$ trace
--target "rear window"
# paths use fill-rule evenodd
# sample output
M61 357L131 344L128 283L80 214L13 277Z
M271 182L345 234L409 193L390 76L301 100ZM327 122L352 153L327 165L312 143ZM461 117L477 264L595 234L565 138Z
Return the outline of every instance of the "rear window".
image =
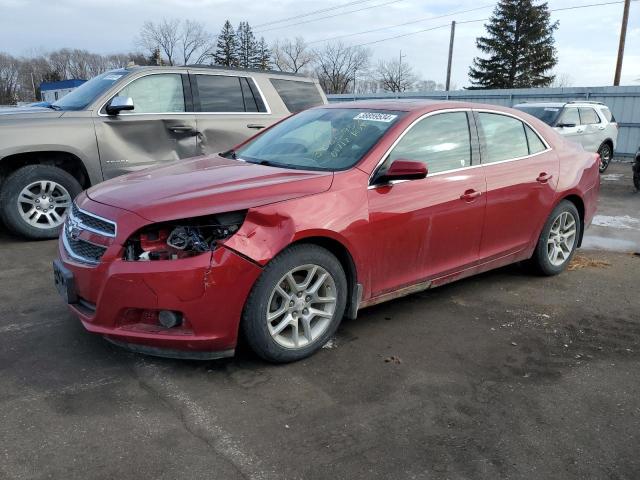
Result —
M579 108L581 122L583 125L587 125L601 123L601 121L597 114L593 108Z
M205 112L221 113L244 112L266 112L266 108L262 99L252 79L243 77L220 75L208 75L201 74L195 75L198 95L200 104L200 111Z
M290 112L295 113L324 103L321 95L316 84L312 82L307 82L279 79L270 79L272 84L282 99L285 105Z

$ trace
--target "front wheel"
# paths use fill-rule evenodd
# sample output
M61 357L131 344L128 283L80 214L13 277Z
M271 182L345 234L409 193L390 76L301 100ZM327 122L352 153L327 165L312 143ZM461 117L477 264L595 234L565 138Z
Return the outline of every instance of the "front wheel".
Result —
M608 167L612 159L613 155L613 151L611 145L608 143L603 143L600 147L598 151L601 161L599 169L600 173L603 173Z
M574 255L580 236L582 227L580 217L576 207L572 202L563 199L555 208L549 217L543 229L531 260L533 265L538 272L544 275L556 275L564 271Z
M241 326L249 346L263 359L277 363L296 361L311 355L324 345L335 332L342 318L345 308L348 288L345 273L337 258L324 248L314 245L295 245L286 249L267 265L251 291L244 309Z
M9 175L3 184L0 196L0 215L7 228L14 233L30 239L40 239L53 238L57 236L63 224L74 197L82 191L82 187L74 177L62 169L47 165L29 165L21 168Z

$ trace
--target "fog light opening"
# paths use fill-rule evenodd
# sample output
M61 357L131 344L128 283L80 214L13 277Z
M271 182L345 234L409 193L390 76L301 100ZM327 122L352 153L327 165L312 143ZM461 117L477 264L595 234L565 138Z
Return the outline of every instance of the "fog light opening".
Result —
M182 313L168 310L160 310L158 314L158 321L161 326L167 329L176 327L181 325L183 318Z

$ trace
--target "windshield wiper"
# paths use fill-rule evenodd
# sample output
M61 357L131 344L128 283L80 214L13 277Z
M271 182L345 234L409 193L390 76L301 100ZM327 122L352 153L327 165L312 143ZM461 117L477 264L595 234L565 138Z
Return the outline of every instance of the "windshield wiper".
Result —
M53 110L58 111L62 110L63 109L59 106L53 104L50 104L46 105L46 108L49 108Z
M220 153L220 157L221 156L225 158L237 159L237 156L235 150L231 149L224 152Z

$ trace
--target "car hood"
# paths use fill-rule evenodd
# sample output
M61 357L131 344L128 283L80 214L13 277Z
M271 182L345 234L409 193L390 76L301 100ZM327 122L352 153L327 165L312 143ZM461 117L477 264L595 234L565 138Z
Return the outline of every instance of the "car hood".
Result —
M59 110L58 111L43 107L33 107L25 106L23 107L18 107L0 108L0 117L10 116L13 118L16 116L32 118L37 117L46 117L44 118L59 117L65 113Z
M151 221L156 222L188 217L193 217L229 211L241 210L322 192L328 190L333 180L333 172L304 171L265 166L224 158L217 155L178 161L115 178L93 187L86 192L89 198L97 202L131 211Z

